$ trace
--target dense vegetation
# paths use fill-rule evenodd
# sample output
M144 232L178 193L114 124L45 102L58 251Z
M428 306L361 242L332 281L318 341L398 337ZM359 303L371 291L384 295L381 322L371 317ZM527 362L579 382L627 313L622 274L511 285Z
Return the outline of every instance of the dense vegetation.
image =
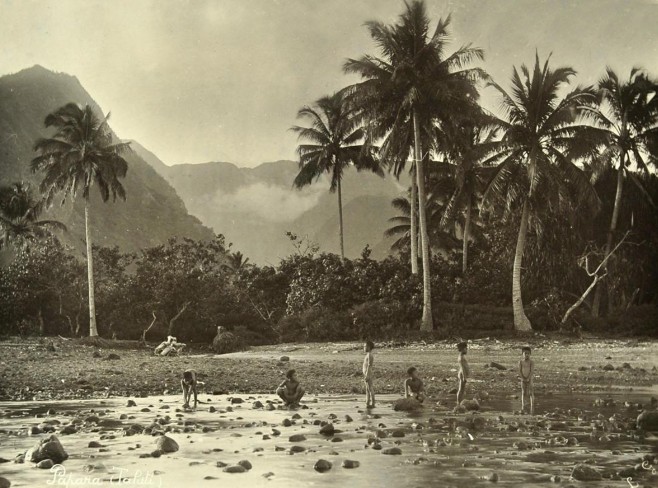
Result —
M426 334L466 335L485 330L615 330L625 333L656 334L658 319L658 179L653 172L658 159L658 82L636 68L625 81L608 69L595 87L575 87L573 67L554 67L536 57L532 67L514 68L509 89L497 83L473 63L483 59L484 51L466 46L447 55L450 19L440 19L432 31L423 2L412 2L393 26L373 22L366 24L380 53L348 61L344 70L360 75L363 80L298 112L310 127L293 127L300 137L300 171L294 183L299 188L330 172L332 191L337 190L341 249L343 240L341 177L347 165L378 173L412 171L409 194L392 202L402 213L387 232L399 236L394 255L383 261L371 260L368 247L357 260L324 253L306 239L290 234L291 254L275 266L254 266L219 235L211 242L179 239L132 254L115 248L92 247L87 235L88 278L80 259L47 231L58 223L38 221L43 205L27 190L3 189L0 203L3 244L14 255L0 277L0 314L4 332L79 335L86 329L106 337L146 339L172 334L187 341L210 342L218 325L234 331L248 343L268 341L324 340ZM33 170L45 170L42 190L49 201L56 192L74 196L81 183L85 199L95 183L104 199L124 193L120 182L127 169L105 123L88 111L69 104L46 118L62 129L55 139L38 141ZM98 131L97 154L71 148L85 120ZM482 89L495 90L503 107L497 115L478 105Z

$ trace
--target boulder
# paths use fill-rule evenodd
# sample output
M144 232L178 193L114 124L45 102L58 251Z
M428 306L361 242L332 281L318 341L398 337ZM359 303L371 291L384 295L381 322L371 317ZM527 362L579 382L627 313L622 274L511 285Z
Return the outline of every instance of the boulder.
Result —
M49 469L53 467L55 463L50 459L44 459L36 464L36 467L40 469Z
M603 368L604 371L614 371L615 369L613 365L611 364L606 364Z
M257 400L252 404L252 408L254 409L258 409L263 408L263 403Z
M350 469L358 468L360 466L360 462L355 460L349 460L345 459L347 460L343 460L342 465L343 468Z
M645 411L641 412L637 418L636 422L637 428L646 431L658 431L658 411L652 410L654 411Z
M480 407L479 403L476 399L468 400L464 399L460 404L466 411L476 411L480 409Z
M508 369L504 366L496 362L490 362L488 366L491 368L493 368L499 370L506 370Z
M107 357L107 360L119 360L120 358L120 356L114 353L110 353Z
M331 423L325 424L327 425L322 426L320 430L320 434L328 436L330 436L334 435L335 431L334 425Z
M573 469L571 475L572 478L578 481L598 481L602 480L602 475L598 471L591 467L587 465L583 464L577 464Z
M402 453L401 449L397 447L390 447L392 448L383 449L381 452L386 455L401 455Z
M223 469L224 472L229 473L243 473L247 471L247 469L240 465L234 465L232 466L228 466Z
M133 400L128 400L126 406L129 407L135 407L136 405L135 401Z
M306 437L302 434L295 434L289 437L289 442L301 442L306 440Z
M398 400L394 402L393 407L394 411L414 411L420 409L423 405L414 398L404 398Z
M285 356L281 356L279 360L281 362L287 362L291 359L289 357L284 355Z
M102 444L96 441L90 441L88 445L89 448L99 448L103 447Z
M169 453L178 451L179 447L176 441L165 435L161 435L163 436L158 437L156 441L156 445L159 451L163 453Z
M46 459L52 460L54 464L61 464L69 457L59 440L55 435L51 435L43 439L42 439L26 452L24 461L37 463Z
M3 477L0 477L0 488L10 488L11 484L11 482L7 479Z
M252 468L252 464L247 460L242 460L238 462L238 464L247 470L253 469Z
M315 463L314 468L317 471L322 473L327 471L331 469L332 467L332 463L326 460L322 459L320 459Z

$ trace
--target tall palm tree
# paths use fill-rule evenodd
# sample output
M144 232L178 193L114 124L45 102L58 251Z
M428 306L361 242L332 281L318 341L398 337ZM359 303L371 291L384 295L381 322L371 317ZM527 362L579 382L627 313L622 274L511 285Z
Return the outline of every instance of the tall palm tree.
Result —
M647 73L637 68L632 69L628 80L622 81L612 69L608 68L605 75L598 81L597 88L600 104L596 103L586 108L587 114L592 122L591 134L595 139L604 141L602 152L592 159L591 168L594 181L608 171L617 171L617 183L613 211L606 239L604 257L611 251L618 224L625 178L629 178L651 203L651 199L640 181L631 170L633 166L642 172L648 172L648 165L656 165L658 158L658 81L651 79ZM599 284L596 289L592 306L592 314L598 317L600 310L600 302L602 286Z
M96 185L103 201L107 201L111 195L115 201L117 195L125 200L126 196L125 191L119 179L125 177L129 166L121 154L129 149L129 143L113 143L113 137L107 122L109 115L101 120L89 105L82 107L74 103L70 103L45 116L45 127L54 127L56 131L53 137L39 139L35 144L35 151L39 154L31 161L31 167L34 172L41 171L45 173L40 188L49 203L57 193L63 192L62 205L67 197L75 199L80 189L85 202L85 225L88 277L90 324L90 337L98 336L95 311L92 245L89 224L89 197L92 186Z
M340 245L341 259L345 259L341 183L345 170L352 165L358 170L370 170L383 177L383 173L375 156L374 147L370 145L365 132L346 104L342 93L338 93L320 98L312 107L306 106L299 110L298 117L309 121L310 127L293 126L291 130L297 133L299 138L310 142L298 145L299 162L300 170L293 183L296 188L301 188L312 183L325 173L329 173L331 177L330 192L337 192L338 201Z
M0 187L0 228L3 232L0 236L0 249L14 241L19 245L23 245L30 241L52 234L53 230L66 230L66 226L57 220L38 220L45 207L45 201L35 199L30 190L30 186L22 182Z
M346 72L359 74L365 80L348 89L354 104L360 108L362 116L369 120L375 137L385 138L379 156L398 174L403 170L412 148L414 163L412 185L411 225L412 272L414 270L416 237L414 232L416 188L418 193L419 222L423 269L424 301L421 330L433 329L430 276L430 248L427 222L425 176L424 162L431 148L432 130L435 121L458 117L463 106L472 106L479 96L473 82L482 75L481 70L463 68L473 61L483 59L483 50L463 46L451 55L445 56L449 35L450 18L440 19L433 33L430 33L430 21L423 1L414 1L406 4L397 24L389 25L372 21L366 24L372 38L379 47L380 57L366 55L357 60L349 59L343 68Z
M598 199L586 175L571 159L571 154L586 142L582 136L585 126L578 120L578 106L591 99L591 92L577 88L561 98L559 93L576 73L571 67L561 67L554 70L549 67L550 55L542 67L537 54L532 72L523 64L520 73L514 68L511 82L512 88L509 94L493 81L489 84L499 91L504 116L497 121L503 133L502 139L481 145L487 156L484 163L499 162L484 194L484 201L490 203L496 201L502 203L506 215L521 212L513 269L513 304L515 329L523 331L532 330L531 325L524 311L521 292L521 270L528 228L533 224L541 232L541 211L564 211L574 205L588 204L593 207L598 205Z

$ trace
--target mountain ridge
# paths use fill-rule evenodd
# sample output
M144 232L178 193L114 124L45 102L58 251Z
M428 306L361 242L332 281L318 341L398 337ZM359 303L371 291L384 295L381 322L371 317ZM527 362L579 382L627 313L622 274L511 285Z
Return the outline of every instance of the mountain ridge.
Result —
M97 191L92 188L90 200L91 209L90 228L94 244L106 246L117 246L125 251L134 251L166 242L171 237L184 236L196 239L213 239L214 233L188 212L183 202L174 189L158 171L133 150L124 155L129 167L127 176L122 181L127 193L127 200L103 203ZM47 136L53 132L43 126L46 115L69 102L88 104L101 116L102 110L76 77L65 73L57 73L38 65L0 78L0 184L7 184L20 181L28 182L36 191L42 175L31 173L30 162L35 155L33 145L38 138ZM84 200L78 197L74 202L68 201L62 206L54 205L43 214L42 218L61 220L70 230L61 236L64 242L83 252L84 232Z

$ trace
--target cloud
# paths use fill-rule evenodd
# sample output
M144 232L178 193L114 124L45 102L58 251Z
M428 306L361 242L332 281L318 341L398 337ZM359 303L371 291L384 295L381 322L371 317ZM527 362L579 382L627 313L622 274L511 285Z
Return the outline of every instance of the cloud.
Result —
M326 187L320 188L320 185L313 185L302 190L296 190L292 188L259 182L242 187L231 193L217 192L213 199L213 208L222 213L229 213L233 216L242 216L249 219L259 217L270 222L288 222L292 221L308 210L317 205L322 194L327 191Z

